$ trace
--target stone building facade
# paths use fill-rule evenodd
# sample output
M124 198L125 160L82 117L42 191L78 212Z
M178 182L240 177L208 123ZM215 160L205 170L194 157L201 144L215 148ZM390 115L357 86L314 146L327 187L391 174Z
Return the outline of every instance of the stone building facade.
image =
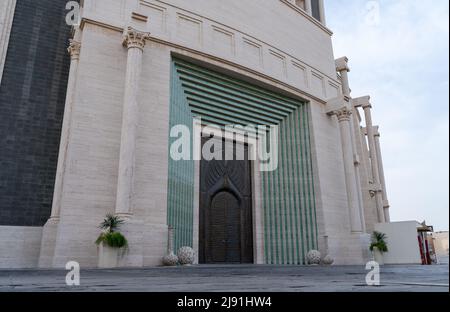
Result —
M13 116L8 113L15 105L8 97L10 90L19 89L13 97L23 97L25 82L17 80L18 75L11 72L21 56L17 46L22 16L34 3L38 14L47 4L10 0L2 2L0 60L3 71L0 105L2 119L7 113L10 123L35 123L50 128L48 142L31 139L48 158L37 152L29 156L35 166L24 166L21 140L27 136L17 132L18 124L2 129L2 147L17 154L1 154L2 191L14 200L2 195L0 210L0 267L64 267L68 261L77 261L84 267L97 267L99 253L94 243L99 231L97 226L107 213L114 213L126 219L122 229L129 242L129 249L120 261L120 266L156 266L167 252L168 228L174 228L174 246L193 246L199 263L305 264L307 251L316 249L333 257L336 264L363 264L369 259L369 240L376 223L390 222L380 146L380 134L371 117L372 105L368 96L354 98L350 95L348 58L334 59L331 39L332 33L326 26L323 0L260 0L256 1L180 0L85 0L81 2L80 23L72 28L69 45L70 70L66 65L62 47L69 39L64 13L57 17L66 2L54 4L54 21L49 13L54 32L46 41L46 54L38 53L29 61L38 65L36 58L44 57L53 69L34 76L26 64L23 72L28 84L35 87L47 113L55 114L51 117L26 110L27 104ZM275 125L279 128L278 169L270 172L259 171L258 161L198 161L173 159L170 150L176 138L171 132L174 126L181 124L193 132L194 140L201 140L202 132L193 131L199 116L205 125ZM244 144L236 137L233 143L254 151L262 143L258 140ZM36 196L47 205L29 199L26 186L31 193L43 188L48 192ZM36 18L32 26L38 32L44 19ZM23 222L13 216L26 214ZM22 170L4 168L5 163ZM48 82L47 86L39 85L40 79ZM39 35L31 43L41 43Z

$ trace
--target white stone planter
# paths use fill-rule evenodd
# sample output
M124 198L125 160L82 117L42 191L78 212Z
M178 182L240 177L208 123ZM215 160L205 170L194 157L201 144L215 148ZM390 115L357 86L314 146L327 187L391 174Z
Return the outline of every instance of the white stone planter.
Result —
M195 251L190 247L184 246L186 247L182 247L178 250L177 257L178 255L178 260L181 265L188 266L193 264L195 260Z
M118 267L119 258L121 253L121 249L119 248L113 248L103 243L101 243L98 247L99 256L98 261L98 267L101 268L114 268Z
M315 250L311 250L307 253L307 257L306 255L308 265L319 265L321 262L321 254L319 251Z
M384 265L384 258L383 253L378 250L378 248L374 247L373 251L374 261L378 263L380 265Z

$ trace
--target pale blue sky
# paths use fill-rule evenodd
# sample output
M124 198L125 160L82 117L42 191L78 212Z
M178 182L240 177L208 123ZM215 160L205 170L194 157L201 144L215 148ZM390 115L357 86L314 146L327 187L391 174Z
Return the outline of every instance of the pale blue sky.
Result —
M327 25L334 33L333 38L335 57L349 56L351 69L350 80L353 97L368 95L372 96L374 123L380 126L386 177L393 221L408 220L426 221L438 230L448 230L449 226L449 74L449 5L448 0L380 0L376 1L354 0L325 0Z

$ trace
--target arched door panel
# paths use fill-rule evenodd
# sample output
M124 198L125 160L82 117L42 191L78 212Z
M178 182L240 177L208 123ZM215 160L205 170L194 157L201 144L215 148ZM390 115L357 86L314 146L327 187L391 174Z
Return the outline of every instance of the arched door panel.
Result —
M240 225L240 207L239 202L235 196L232 193L225 191L216 194L211 203L209 219L210 223L208 228L209 256L208 262L219 263L241 263L241 245L240 238L241 234Z
M246 160L201 160L200 173L200 224L199 259L200 263L253 263L253 234L252 215L251 172L250 161Z

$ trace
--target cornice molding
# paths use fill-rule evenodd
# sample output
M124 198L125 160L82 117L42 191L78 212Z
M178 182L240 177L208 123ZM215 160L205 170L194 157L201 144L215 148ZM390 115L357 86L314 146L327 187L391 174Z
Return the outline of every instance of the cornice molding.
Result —
M168 46L179 51L171 51L180 54L182 50L191 57L203 57L215 62L219 62L234 68L236 72L243 71L255 76L255 79L269 83L275 86L283 86L283 89L295 96L300 96L303 100L310 101L312 100L318 103L325 105L326 101L314 95L287 83L283 82L265 74L255 70L216 56L178 44L150 35L148 40L157 43ZM106 28L114 31L123 33L123 29L112 25L111 24L101 23L95 20L83 18L80 26L82 30L88 24Z

